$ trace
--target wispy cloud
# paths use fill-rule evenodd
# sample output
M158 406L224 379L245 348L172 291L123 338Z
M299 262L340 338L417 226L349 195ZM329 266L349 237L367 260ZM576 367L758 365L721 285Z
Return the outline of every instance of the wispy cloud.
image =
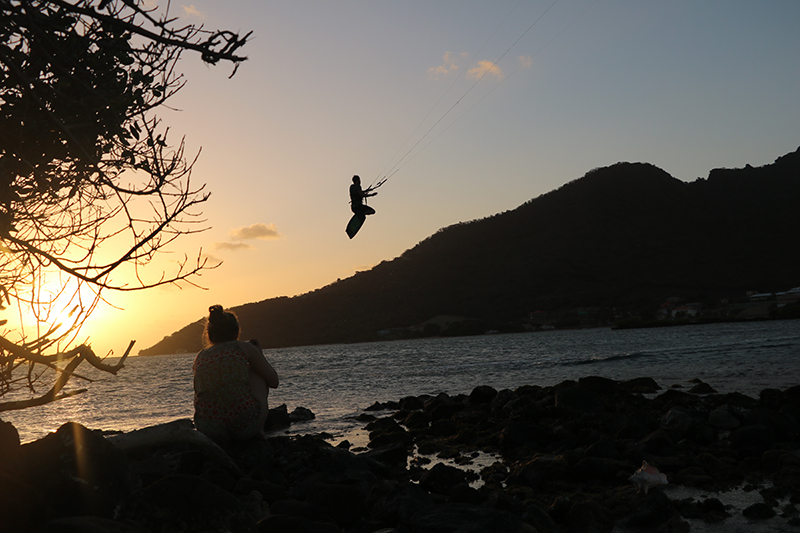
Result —
M215 250L224 250L235 251L248 249L252 249L254 247L249 244L241 242L218 242L213 245Z
M518 60L519 60L520 69L521 68L528 68L532 66L533 60L532 62L532 57L528 56L519 56Z
M432 78L442 78L453 72L457 71L460 67L458 63L460 59L464 59L467 57L467 53L455 54L448 51L444 53L442 64L428 69L428 75Z
M469 79L478 79L489 74L496 76L498 79L502 79L504 75L501 69L493 62L486 60L480 60L476 66L467 71L466 77Z
M206 18L206 14L198 9L192 4L187 6L183 5L182 7L186 16L190 17L203 19Z
M274 223L266 224L260 223L250 225L232 230L229 235L232 239L239 240L244 240L259 239L263 240L278 239L282 237Z

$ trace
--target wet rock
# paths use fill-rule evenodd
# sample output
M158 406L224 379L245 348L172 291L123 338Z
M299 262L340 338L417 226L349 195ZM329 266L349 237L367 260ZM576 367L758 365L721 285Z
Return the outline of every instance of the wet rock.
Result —
M315 419L315 414L310 410L304 407L296 407L289 416L290 423L293 423L307 421Z
M662 389L654 379L645 377L646 378L637 378L622 382L619 384L621 389L631 393L644 394L656 393L657 391Z
M137 497L126 503L121 515L127 520L140 525L147 530L241 531L246 532L255 530L255 522L242 502L234 495L196 476L173 475L164 478L144 489Z
M555 533L557 530L557 526L555 522L545 510L536 505L528 505L521 517L525 521L533 526L538 533Z
M618 383L614 380L597 376L582 377L578 381L578 387L597 395L612 394L618 389Z
M662 418L660 423L662 428L667 430L676 432L679 434L685 434L692 427L693 419L691 415L678 408L674 408L667 412Z
M410 434L399 424L391 417L386 417L377 420L367 425L367 429L370 430L368 447L373 448L378 448L389 445L399 443L405 444L411 442L412 438Z
M469 397L470 403L477 404L487 404L491 402L497 396L498 392L494 388L487 386L478 386L473 389Z
M733 430L741 426L740 421L731 413L728 405L724 405L715 409L709 413L708 423L714 427L727 430Z
M571 475L573 479L586 479L625 480L636 469L636 465L629 462L605 458L593 457L586 457L580 461L570 469Z
M732 446L739 450L750 451L764 450L776 441L776 436L775 432L771 427L760 425L753 425L743 427L731 432L730 439Z
M570 411L580 411L585 412L595 410L598 406L595 396L592 392L584 388L572 387L565 387L556 389L555 396L555 403L556 407L562 409Z
M621 520L619 524L623 527L635 530L648 529L654 529L670 520L675 512L673 505L669 498L660 490L651 490L633 513Z
M402 423L407 427L411 429L420 429L425 428L429 425L430 421L430 417L427 412L419 411L413 411L404 418Z
M412 396L408 396L401 399L399 403L401 409L409 411L413 411L420 410L424 408L424 403L423 399L416 397Z
M404 443L395 443L373 449L360 455L367 459L391 466L396 466L405 467L408 457L408 449Z
M304 533L341 533L342 529L335 524L330 522L317 522L303 516L298 516L282 514L275 514L266 518L258 524L258 531L265 533L281 532Z
M286 404L283 404L275 408L270 408L268 414L264 427L268 430L289 427L291 422Z
M677 502L677 506L680 513L684 518L697 519L701 519L708 523L718 523L722 522L731 516L727 511L723 503L718 498L708 498L700 502L696 502L690 499Z
M74 517L65 517L52 520L43 526L37 529L37 533L146 533L148 531L137 526L120 522L115 520L92 516L76 516Z
M45 519L59 516L88 515L111 518L117 507L139 487L140 481L124 453L108 441L98 432L92 431L77 423L66 423L56 431L39 440L23 445L21 449L26 465L26 483L36 489L26 496L39 511L38 516Z
M539 441L546 439L547 431L543 428L535 423L521 420L512 420L504 427L500 433L500 445L505 450L512 450L522 446L532 445Z
M614 459L622 459L621 447L616 439L605 437L590 446L586 450L586 456L590 457L594 457Z
M692 380L698 383L691 388L687 391L692 394L696 394L703 395L716 393L717 391L712 387L708 384L698 380Z
M447 495L453 487L460 484L467 483L477 478L475 474L471 475L465 471L442 463L438 463L423 474L419 481L420 486L429 492L443 495Z
M405 523L408 529L417 533L535 533L534 528L515 515L484 507L477 507L465 504L446 504L438 506L426 508L412 515Z
M591 501L575 502L568 511L567 522L570 533L591 533L606 530L612 523L610 515L602 506L595 502Z
M775 434L777 440L788 441L796 439L798 435L798 423L793 417L771 409L759 408L754 408L748 412L744 420L744 425L751 425L766 426L772 429Z
M759 520L768 519L776 516L775 510L764 502L758 502L749 506L742 511L742 514L749 519Z

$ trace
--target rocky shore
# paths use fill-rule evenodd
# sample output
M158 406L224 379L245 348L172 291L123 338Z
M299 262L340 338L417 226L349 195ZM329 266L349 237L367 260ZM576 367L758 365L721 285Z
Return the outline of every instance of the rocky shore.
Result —
M697 381L689 387L662 389L650 377L623 382L588 377L547 387L524 386L512 391L479 386L471 394L408 397L371 406L360 417L369 433L369 445L358 449L344 441L332 447L329 435L280 436L219 447L195 431L187 419L126 434L103 434L70 422L41 440L21 445L12 424L0 424L0 530L17 532L206 532L499 533L637 531L686 532L743 521L751 532L800 529L800 428L800 386L781 391L767 388L756 399L738 393L717 394L710 385ZM669 483L640 491L628 480L644 461L666 475ZM289 414L284 407L272 411L268 424L279 428L314 416L301 408ZM741 509L724 504L721 496L735 489L751 495L753 502ZM487 457L492 463L474 467Z

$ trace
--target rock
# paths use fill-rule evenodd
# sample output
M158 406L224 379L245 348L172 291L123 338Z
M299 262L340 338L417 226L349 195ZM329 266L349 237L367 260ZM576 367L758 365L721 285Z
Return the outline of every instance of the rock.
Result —
M648 493L643 502L634 512L621 520L619 524L623 527L638 531L644 529L654 529L670 520L675 512L675 510L669 498L661 490L656 490Z
M537 533L555 533L557 530L557 526L555 522L545 510L535 505L528 505L521 517L525 521L533 526Z
M667 430L676 432L680 434L685 434L692 427L693 419L691 415L680 409L670 409L662 418L660 423L662 428Z
M730 411L728 405L723 405L709 413L708 423L714 427L727 430L732 430L741 426L740 422Z
M536 533L533 527L512 513L504 512L484 507L453 503L425 508L414 514L405 522L407 529L416 533L445 533L449 532L458 533Z
M25 483L36 489L26 496L38 510L37 516L39 520L72 515L90 515L107 518L113 517L116 509L123 502L139 487L140 481L125 454L108 441L98 432L92 431L77 423L68 423L43 438L22 446L22 454L27 467Z
M596 376L582 377L578 381L578 387L597 395L610 394L616 391L618 387L618 383L614 380L607 378Z
M147 531L136 526L105 518L90 516L76 516L53 519L43 526L37 529L37 533L147 533Z
M20 440L18 431L12 423L0 420L0 469L4 466L6 462L14 458L18 457L20 445Z
M772 507L763 502L759 502L751 505L744 509L742 513L744 516L750 519L768 519L776 516L776 513Z
M770 427L775 433L776 439L783 441L788 441L795 440L798 436L799 431L797 422L794 418L790 416L775 410L757 407L749 411L744 420L744 425L760 425Z
M304 407L296 407L289 416L289 422L293 423L312 420L315 419L315 414L310 410Z
M426 412L422 411L412 411L409 415L405 417L402 423L407 427L411 429L421 429L426 428L429 424L430 420L430 416Z
M412 396L408 396L401 399L399 403L401 409L409 411L413 411L420 410L424 408L424 401L419 397Z
M346 528L358 522L366 511L366 495L362 493L361 488L358 484L331 483L315 482L307 488L307 502L329 517L341 527Z
M457 485L468 482L474 478L465 471L442 463L437 463L423 474L419 481L420 486L429 492L443 495L447 495L451 489Z
M521 420L512 420L503 428L500 434L500 446L505 450L511 450L523 446L531 445L545 438L547 433L545 429L535 423Z
M408 450L405 444L401 443L396 443L373 449L360 456L381 463L391 466L405 467L408 459Z
M336 524L328 522L317 522L302 516L298 516L279 514L267 517L258 524L258 531L265 533L283 532L302 533L341 533L341 529Z
M698 380L694 380L698 383L692 387L688 392L692 394L696 394L703 395L716 393L716 390L706 383Z
M124 506L121 514L124 519L139 524L148 531L254 531L255 523L244 504L232 494L198 477L182 475L172 475L159 480L143 490L139 495Z
M606 510L596 502L591 501L575 502L568 511L567 520L570 533L591 533L606 530L612 523L611 518Z
M478 386L473 389L469 397L470 403L477 404L486 404L491 403L493 399L497 396L498 392L494 388L487 386Z
M645 394L654 393L662 389L654 379L647 377L645 378L637 378L626 381L620 383L620 388L629 392L634 393Z
M570 468L573 479L582 480L589 478L610 480L627 479L630 474L635 471L636 466L629 462L605 458L591 457L586 457Z
M291 423L288 413L288 409L285 403L276 408L270 408L268 414L265 424L265 429L275 429L289 427Z
M564 387L556 389L555 395L555 404L557 408L574 411L580 411L587 412L595 410L598 406L594 394L587 389L575 387Z
M586 456L591 457L598 457L614 459L621 459L622 455L620 449L620 445L616 439L605 437L593 444L586 449Z
M754 451L763 450L769 447L776 439L775 431L771 427L760 425L752 425L743 427L731 432L730 439L732 446L739 450L750 451Z

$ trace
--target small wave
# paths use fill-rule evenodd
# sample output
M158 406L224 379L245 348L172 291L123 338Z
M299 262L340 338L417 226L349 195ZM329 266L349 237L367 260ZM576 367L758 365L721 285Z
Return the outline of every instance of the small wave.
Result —
M586 359L567 361L560 363L564 366L577 366L599 364L617 361L628 361L651 356L654 354L647 352L631 352L631 353L607 355L608 356L593 356Z

